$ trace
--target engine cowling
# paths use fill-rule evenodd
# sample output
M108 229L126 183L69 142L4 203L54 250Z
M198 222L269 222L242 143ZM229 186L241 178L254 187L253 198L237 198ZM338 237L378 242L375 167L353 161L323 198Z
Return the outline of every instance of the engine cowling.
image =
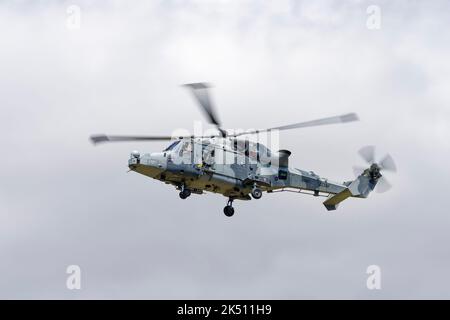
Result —
M288 150L285 150L283 149L278 151L278 166L282 168L288 168L289 166L289 158L291 154L292 153Z
M292 153L288 150L279 150L277 154L278 154L278 160L277 158L278 164L278 179L282 180L286 180L288 177L289 157Z

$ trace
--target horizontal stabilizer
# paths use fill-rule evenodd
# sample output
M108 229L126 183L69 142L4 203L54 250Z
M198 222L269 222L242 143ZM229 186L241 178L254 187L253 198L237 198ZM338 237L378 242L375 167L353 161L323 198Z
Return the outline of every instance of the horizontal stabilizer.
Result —
M330 197L325 201L323 203L327 209L328 210L336 210L337 207L339 203L352 196L352 194L348 188L339 193L334 195Z

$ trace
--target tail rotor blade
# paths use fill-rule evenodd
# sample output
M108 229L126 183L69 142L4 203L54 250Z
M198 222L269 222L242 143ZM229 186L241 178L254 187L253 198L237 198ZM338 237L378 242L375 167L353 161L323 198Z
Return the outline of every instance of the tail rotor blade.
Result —
M354 166L352 167L353 171L354 174L356 178L357 177L363 173L366 169L365 167L359 166Z
M373 146L366 146L362 148L358 152L362 158L367 162L371 164L375 162L375 147Z
M389 171L396 172L397 170L395 163L392 157L388 154L379 162L379 165L383 171L384 170Z
M387 191L392 188L392 186L387 179L383 176L378 180L378 182L376 186L376 192L379 193L383 193Z

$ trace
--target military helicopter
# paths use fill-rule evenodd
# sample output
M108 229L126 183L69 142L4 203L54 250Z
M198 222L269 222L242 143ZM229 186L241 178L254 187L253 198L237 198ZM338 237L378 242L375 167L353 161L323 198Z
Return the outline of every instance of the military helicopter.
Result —
M327 210L335 210L340 203L350 197L365 198L377 187L378 191L383 192L389 189L390 185L381 174L382 171L397 171L392 157L388 154L379 162L375 162L375 149L372 145L363 148L358 152L370 166L366 168L354 167L356 179L339 183L321 177L314 172L294 168L289 165L290 150L279 150L274 152L262 143L251 141L249 136L286 130L332 124L351 122L359 120L356 114L352 113L266 129L241 132L230 132L222 128L209 94L210 85L206 83L191 83L183 85L190 90L198 104L204 112L210 124L215 126L217 133L203 136L125 136L98 134L89 137L94 144L122 141L171 141L168 147L159 152L141 154L137 151L131 152L128 164L130 170L174 186L178 190L180 199L186 199L193 194L202 194L206 192L220 193L228 199L223 211L226 216L230 217L234 215L233 200L243 200L260 199L264 192L271 193L287 191L328 198L323 203Z

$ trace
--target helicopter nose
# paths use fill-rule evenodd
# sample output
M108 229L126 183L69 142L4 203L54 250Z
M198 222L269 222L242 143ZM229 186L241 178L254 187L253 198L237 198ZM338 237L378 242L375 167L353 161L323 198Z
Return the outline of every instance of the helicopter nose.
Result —
M136 167L140 162L141 158L140 157L140 153L136 150L135 150L131 152L130 157L128 163L129 167L132 169Z
M130 169L134 170L139 166L161 170L165 169L167 166L167 159L165 153L146 153L142 155L137 151L132 151L130 157L128 161L128 165Z
M132 159L133 158L139 159L140 158L140 154L139 151L135 150L133 150L130 155L131 155Z

